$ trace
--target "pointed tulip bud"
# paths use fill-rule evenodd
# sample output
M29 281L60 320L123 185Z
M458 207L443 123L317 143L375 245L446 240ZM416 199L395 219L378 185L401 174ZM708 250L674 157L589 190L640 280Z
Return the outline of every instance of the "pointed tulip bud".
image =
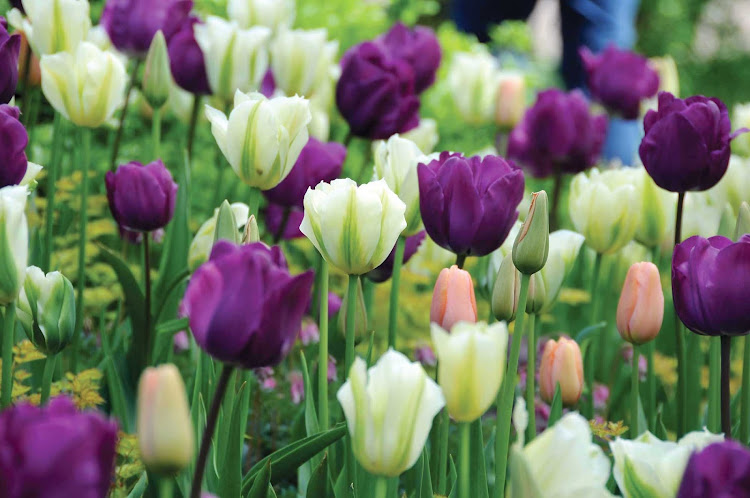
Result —
M253 213L248 219L244 231L242 240L242 244L249 244L260 241L259 229L255 215Z
M508 254L501 262L492 293L492 300L491 302L492 312L497 320L510 322L514 320L517 309L520 290L520 273L515 267L512 260L512 255Z
M750 205L746 202L743 201L740 206L734 235L734 239L738 240L745 234L750 233Z
M577 343L571 339L561 337L558 341L550 340L546 343L540 363L539 374L539 387L542 398L548 403L552 402L558 382L561 390L562 402L568 406L575 405L581 396L583 388L583 368L581 351Z
M194 449L194 435L189 412L184 383L176 367L172 364L166 364L155 368L147 368L143 373L139 382L138 401L137 437L142 460L149 471L163 475L175 475L192 461Z
M462 321L477 322L477 308L473 284L471 276L468 272L454 265L449 269L441 270L434 288L430 314L430 321L439 325L445 330L450 331L455 323Z
M549 253L549 225L548 200L546 192L542 190L533 194L528 214L515 241L512 252L514 265L523 273L529 275L539 271L544 267Z
M623 340L635 345L640 345L655 339L659 332L662 324L664 312L664 300L659 271L657 267L651 262L639 262L632 265L628 271L618 305L616 317L617 328Z
M236 244L240 242L239 235L237 229L237 223L232 209L227 200L224 200L219 208L214 235L214 244L220 240L227 240Z
M153 38L146 59L142 86L143 94L151 107L155 109L160 109L167 101L172 80L170 68L170 62L165 37L160 29Z

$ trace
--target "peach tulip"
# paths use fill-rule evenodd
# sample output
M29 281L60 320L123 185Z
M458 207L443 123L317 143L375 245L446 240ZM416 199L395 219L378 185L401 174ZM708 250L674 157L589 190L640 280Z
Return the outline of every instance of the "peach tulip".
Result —
M460 321L477 322L477 308L472 279L468 272L454 265L449 269L444 269L440 272L434 289L430 314L430 321L439 325L446 331L450 331L454 324Z
M561 337L558 341L550 340L546 343L542 356L539 373L539 385L541 397L548 403L552 402L558 382L560 386L563 404L570 406L577 403L582 393L583 387L583 369L581 352L577 343L571 339Z
M639 262L634 264L629 268L620 298L617 311L616 320L618 330L623 339L635 345L643 344L654 339L659 332L662 324L664 311L664 300L658 268L652 262Z

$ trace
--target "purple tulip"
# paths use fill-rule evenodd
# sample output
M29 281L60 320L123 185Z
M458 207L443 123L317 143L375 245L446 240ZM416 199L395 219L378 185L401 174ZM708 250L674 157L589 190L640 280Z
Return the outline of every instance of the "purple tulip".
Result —
M259 92L267 98L271 99L274 93L275 93L276 87L275 79L272 70L269 68L266 72L262 80L260 85Z
M146 232L162 228L167 225L173 216L178 185L173 182L171 174L166 168L161 160L157 160L145 166L138 162L133 162L119 166L116 172L106 172L105 181L110 209L114 218L122 227L132 230Z
M591 115L587 101L583 94L577 90L566 93L558 89L549 89L538 94L535 104L526 111L520 123L514 128L509 137L508 148L508 158L517 161L538 178L548 177L557 173L579 173L594 165L600 156L606 136L607 126L607 118L603 115Z
M296 339L304 313L307 308L314 276L312 270L296 276L289 274L283 254L278 246L270 248L261 243L237 246L226 241L219 241L213 248L210 259L196 270L188 286L183 302L183 310L189 318L191 329L198 345L214 358L227 363L248 369L275 365L286 355Z
M21 38L19 34L9 35L4 18L0 17L0 58L0 104L7 104L14 97L18 79L18 61L21 44Z
M747 310L747 306L750 301L750 234L742 236L736 244L726 237L716 236L706 239L699 236L694 236L675 246L672 263L672 291L675 309L680 320L693 332L703 335L742 335L750 331L750 314Z
M733 498L750 496L750 450L737 442L728 441L714 443L691 455L684 472L677 498L701 498L705 497L720 498Z
M154 36L158 30L163 30L168 19L170 23L179 24L186 21L192 8L193 0L107 0L101 16L100 22L106 31L112 43L119 51L135 57L145 57Z
M0 494L3 498L54 497L103 498L107 496L111 485L115 466L115 450L117 438L117 424L94 412L78 412L70 399L63 396L52 399L47 406L42 408L24 403L5 410L0 416Z
M386 139L396 133L403 133L418 126L420 101L415 93L415 77L413 68L402 60L395 58L380 44L368 41L355 46L347 51L341 61L342 72L336 87L336 101L339 111L348 123L352 134L358 136L371 139Z
M646 58L631 51L617 48L614 44L610 44L602 53L595 55L586 47L582 47L579 51L587 76L587 83L593 98L613 112L621 115L624 119L631 120L639 117L641 100L655 96L659 87L659 77L657 72L650 67Z
M335 142L323 143L311 136L303 148L296 162L291 171L285 179L275 187L264 192L265 197L272 203L282 206L303 208L303 200L308 188L313 188L322 181L329 182L339 177L347 151L344 146Z
M736 135L730 135L731 125L727 108L720 99L695 96L682 100L667 92L660 92L658 98L658 111L649 110L644 118L645 135L639 147L639 155L648 173L660 188L674 192L701 191L711 188L721 179L727 170L730 156L730 141Z
M391 278L393 271L393 266L395 262L395 245L386 259L381 265L364 275L375 283L384 282ZM416 252L422 243L426 235L425 231L421 231L406 238L402 263L406 264Z
M389 31L377 39L376 43L381 44L392 56L405 62L411 66L414 72L415 82L415 93L420 94L434 83L441 60L441 47L433 30L427 27L420 26L410 29L401 22L396 22Z
M171 72L174 79L178 86L191 93L198 95L208 95L212 93L205 67L204 55L194 35L194 25L201 22L196 16L190 16L180 24L167 23L165 34L167 41Z
M19 120L20 110L16 107L4 104L0 106L0 187L19 184L25 175L27 168L27 158L25 151L28 141L27 131Z
M304 209L296 207L288 208L272 203L270 203L266 206L264 219L268 232L274 236L278 234L281 229L281 224L285 223L283 231L280 235L280 240L288 240L305 237L299 229L304 216ZM288 215L284 215L286 209L290 209ZM286 216L286 221L283 220Z
M511 162L492 155L467 158L461 155L442 152L439 158L427 164L418 164L418 174L421 214L427 234L440 246L460 255L475 256L486 255L501 246L518 216L517 208L524 194L524 177L522 171Z

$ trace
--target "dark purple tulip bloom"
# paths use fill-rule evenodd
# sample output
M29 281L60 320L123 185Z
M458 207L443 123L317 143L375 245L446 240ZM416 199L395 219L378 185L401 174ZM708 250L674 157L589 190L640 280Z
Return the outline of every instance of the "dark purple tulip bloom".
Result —
M219 241L212 249L210 259L196 270L188 286L182 305L197 344L209 354L220 361L248 369L275 365L286 355L296 339L304 313L308 307L314 274L311 270L296 276L290 275L283 254L278 246L270 248L261 243L238 246L226 241Z
M607 118L603 115L591 115L587 101L583 94L577 90L566 93L558 89L549 89L538 94L535 104L526 111L520 123L514 128L509 137L508 150L508 158L521 163L534 177L541 178L551 176L558 172L569 173L579 173L594 165L600 156L606 136Z
M394 247L384 262L378 267L369 272L364 276L377 283L384 282L391 278L393 271L393 266L395 262L395 245ZM424 239L426 235L425 231L421 231L406 238L402 263L406 264L417 251Z
M110 209L115 220L123 227L131 230L147 232L166 226L173 216L178 185L173 182L171 174L166 168L161 160L157 160L145 166L137 162L133 162L119 166L116 172L106 172L105 181Z
M19 120L20 110L16 107L4 104L0 106L0 187L19 184L25 175L27 168L27 158L25 151L28 141L27 131Z
M692 454L687 464L678 493L677 498L734 498L750 496L750 450L737 442L728 440L723 442L714 443L699 451Z
M302 208L296 207L289 208L289 210L283 231L281 235L280 239L287 240L304 237L304 235L299 229L304 216L304 212ZM264 219L268 232L274 236L281 230L281 225L284 221L285 213L286 208L277 204L272 203L268 203L265 210L265 215Z
M421 214L427 234L440 246L460 255L483 256L500 247L518 216L517 208L524 194L524 175L514 164L496 156L489 155L482 158L478 156L467 158L461 155L442 152L439 158L427 164L418 164L418 174Z
M303 208L303 200L308 188L313 188L322 181L329 182L339 177L347 152L344 146L335 142L323 143L311 136L302 150L293 168L286 178L274 188L264 192L265 197L272 203L288 207L295 207Z
M87 498L103 498L107 496L111 485L115 466L115 450L117 439L117 424L94 412L78 412L70 398L62 396L51 400L47 406L42 408L28 404L20 404L4 411L0 416L0 497L7 498L42 497L57 498L68 497Z
M204 55L194 36L194 25L201 22L196 16L190 16L182 24L175 26L168 23L165 33L167 41L171 73L178 86L191 93L199 95L208 95L212 94L205 67Z
M9 35L5 25L5 19L0 17L2 24L0 24L0 104L7 104L14 97L18 79L18 61L21 44L21 38L19 34Z
M410 29L401 22L396 22L389 31L375 41L386 48L392 56L409 64L413 68L415 79L415 93L420 94L434 83L441 60L441 48L433 30L427 27L420 26Z
M672 291L675 309L680 320L693 332L703 335L742 335L750 331L750 314L747 307L750 302L750 234L742 236L736 244L726 237L716 236L706 239L699 236L694 236L675 246L672 263Z
M159 29L163 30L168 17L171 16L170 23L180 23L186 20L192 7L192 0L107 0L100 21L107 33L113 45L120 51L135 57L145 57L154 36Z
M396 133L403 133L418 126L420 101L415 93L415 83L414 72L411 66L402 60L395 58L380 44L368 41L350 48L345 54L341 61L342 72L336 88L336 101L339 111L348 123L352 134L358 136L371 139L386 139Z
M610 44L602 53L595 55L586 47L582 47L579 51L587 76L587 83L592 96L611 111L618 114L625 119L632 120L638 118L640 111L640 104L642 100L652 97L657 93L659 85L658 73L650 67L646 58L631 51L617 48L614 44Z
M649 110L644 118L644 127L645 135L639 147L639 155L648 173L660 188L674 192L701 191L711 188L722 178L727 169L730 157L730 141L736 135L731 135L731 125L727 108L720 99L701 96L693 96L684 100L677 98L668 92L660 92L658 98L658 111Z

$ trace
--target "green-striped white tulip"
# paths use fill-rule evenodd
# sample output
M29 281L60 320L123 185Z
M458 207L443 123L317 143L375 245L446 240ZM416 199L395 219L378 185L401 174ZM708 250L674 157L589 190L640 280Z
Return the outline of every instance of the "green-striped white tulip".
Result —
M321 92L331 92L327 87L332 86L337 70L335 59L338 49L338 41L327 41L327 30L323 29L313 30L283 30L279 32L271 43L270 49L271 59L271 66L276 86L288 95L298 94L310 98Z
M431 326L431 335L440 367L438 373L438 382L443 391L450 416L458 422L471 422L483 415L495 399L504 375L508 337L508 331L505 322L497 322L491 325L484 322L471 323L467 322L458 322L451 328L450 333L434 323Z
M87 38L91 24L88 0L23 0L23 5L26 12L26 19L18 9L13 9L8 16L9 23L26 34L33 51L38 56L67 52L74 53L79 44Z
M633 211L639 221L633 238L638 242L650 248L659 246L667 237L668 233L674 222L674 215L677 197L675 193L666 191L658 187L643 167L633 168L638 204L642 207L634 206Z
M264 26L272 29L275 31L281 28L287 28L291 26L294 20L295 14L295 0L229 0L228 5L228 18L235 21L243 28L248 28L252 26Z
M405 355L390 349L368 371L364 360L357 357L352 365L347 382L338 390L337 397L343 409L352 441L352 449L359 463L370 473L378 476L395 477L412 467L420 455L430 431L434 417L445 404L440 388L426 374L419 362L410 362Z
M483 47L476 47L473 52L459 52L454 55L448 72L448 84L457 110L462 119L471 124L485 124L493 121L497 104L497 93L500 76L497 60Z
M368 272L383 263L395 245L398 237L406 227L406 221L404 215L406 207L402 200L390 189L383 179L358 186L352 179L335 179L330 183L322 182L313 189L308 189L304 199L304 216L299 230L308 237L328 263L350 275L360 275Z
M206 115L210 122L213 135L222 152L235 172L244 183L262 190L268 190L279 184L290 172L309 137L308 126L311 120L311 114L308 101L301 97L276 97L270 100L259 93L245 94L238 90L234 98L234 107L228 117L214 107L206 106Z
M53 355L62 351L72 340L76 320L75 297L75 291L70 281L58 271L51 272L45 275L41 269L35 266L26 268L26 278L19 297L17 315L30 341L41 351L47 355Z
M257 90L269 66L268 42L272 31L265 27L255 27L241 30L236 23L214 16L209 16L205 23L194 25L195 37L205 57L206 73L214 95L227 102L231 101L236 91L246 92Z
M419 122L418 126L406 132L401 134L401 137L410 140L416 144L425 155L434 152L435 147L439 141L439 137L437 123L434 119L428 118L422 118ZM372 145L375 147L381 141L377 141Z
M18 297L25 280L28 257L28 225L25 211L28 189L23 186L8 186L0 189L0 276L0 305L6 305L15 301Z
M205 221L198 230L190 245L188 255L188 267L192 271L208 260L214 241L217 221L220 208L216 208L212 217ZM247 224L249 213L249 206L241 202L237 202L230 205L236 224L237 233L238 239L241 235L238 231Z
M45 96L52 106L65 117L78 126L94 128L100 126L112 116L116 109L123 104L126 81L126 73L123 64L113 53L102 51L90 42L81 42L74 53L62 52L52 55L44 55L41 60L42 89Z

